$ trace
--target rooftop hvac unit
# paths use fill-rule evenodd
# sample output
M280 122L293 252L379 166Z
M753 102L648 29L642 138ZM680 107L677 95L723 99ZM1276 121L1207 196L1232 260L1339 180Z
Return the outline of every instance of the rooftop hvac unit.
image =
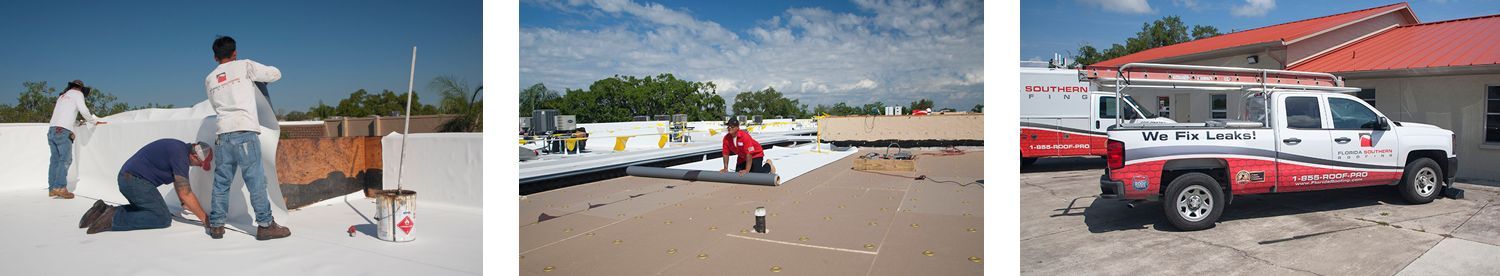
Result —
M556 130L571 131L577 128L576 119L576 115L557 115L556 118Z
M685 114L673 114L671 120L674 123L686 123L688 120L688 116Z
M636 122L645 121L650 121L650 117L648 116L640 115L642 116L635 116L633 117L633 121L638 121Z
M761 115L754 115L752 121L753 119L753 124L761 124L763 123L763 119Z
M657 115L653 116L653 121L670 121L671 117L667 115Z
M893 113L895 113L895 109L894 106L886 106L884 111L884 115L890 116L893 115L898 115Z
M530 125L531 126L530 133L534 135L542 134L547 132L554 131L558 129L556 118L559 114L558 110L552 109L544 109L540 110L534 110Z
M746 122L747 116L743 115L736 115L736 117L737 121L741 122L742 126L744 124L748 124L747 120Z
M523 129L529 129L531 126L531 121L532 117L521 117L520 120L520 127Z
M894 114L891 115L905 115L903 110L903 106L894 106Z

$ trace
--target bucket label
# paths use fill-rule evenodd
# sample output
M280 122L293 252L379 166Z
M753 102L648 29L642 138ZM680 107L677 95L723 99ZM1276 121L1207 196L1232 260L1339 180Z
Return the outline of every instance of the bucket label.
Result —
M413 228L413 224L410 216L407 216L400 222L396 225L406 234L410 234L411 229Z

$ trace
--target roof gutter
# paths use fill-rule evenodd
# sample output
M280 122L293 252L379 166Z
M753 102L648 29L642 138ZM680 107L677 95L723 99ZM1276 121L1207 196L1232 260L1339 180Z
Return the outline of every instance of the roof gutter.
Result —
M1349 79L1362 79L1392 77L1414 77L1437 76L1462 75L1483 74L1493 74L1500 73L1500 64L1487 64L1483 65L1448 66L1438 67L1412 68L1401 69L1385 70L1352 71L1346 72L1333 72L1333 74Z

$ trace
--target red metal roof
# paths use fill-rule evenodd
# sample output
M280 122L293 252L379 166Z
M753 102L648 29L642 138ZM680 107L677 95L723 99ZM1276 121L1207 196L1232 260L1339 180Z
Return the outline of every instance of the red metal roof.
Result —
M1261 43L1291 41L1316 34L1326 30L1388 12L1403 9L1409 14L1411 13L1407 3L1403 2L1395 4L1281 24L1226 34L1177 44L1154 48L1124 56L1096 63L1090 66L1116 67L1124 64L1136 62L1147 62L1172 57Z
M1326 72L1351 72L1460 66L1500 64L1500 14L1396 27L1333 50L1293 66L1288 70Z

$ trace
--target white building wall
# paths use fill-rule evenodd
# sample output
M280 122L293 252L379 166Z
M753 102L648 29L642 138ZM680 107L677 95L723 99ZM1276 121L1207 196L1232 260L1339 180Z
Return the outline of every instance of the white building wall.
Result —
M1494 164L1500 164L1500 143L1484 143L1484 136L1487 86L1500 86L1500 73L1494 74L1346 79L1346 86L1376 89L1376 108L1393 120L1429 124L1453 131L1459 136L1455 149L1460 161L1458 178L1500 181L1500 172Z

